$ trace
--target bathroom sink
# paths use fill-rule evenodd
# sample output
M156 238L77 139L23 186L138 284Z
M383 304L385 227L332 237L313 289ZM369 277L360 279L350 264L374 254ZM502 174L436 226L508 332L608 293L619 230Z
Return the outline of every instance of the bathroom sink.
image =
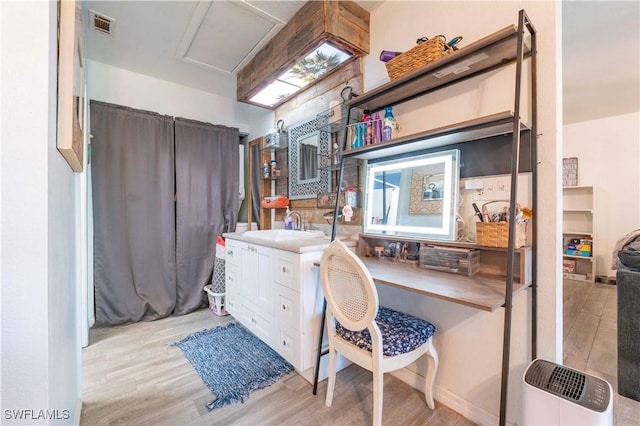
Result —
M315 230L299 231L280 229L270 229L268 230L257 230L247 231L242 234L243 236L257 238L272 241L280 241L313 238L321 238L326 236L321 230Z

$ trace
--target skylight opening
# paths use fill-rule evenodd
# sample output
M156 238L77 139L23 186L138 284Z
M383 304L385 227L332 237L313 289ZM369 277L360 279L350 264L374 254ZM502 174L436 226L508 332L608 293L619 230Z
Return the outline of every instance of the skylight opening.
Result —
M270 84L250 99L254 103L268 107L272 107L288 98L329 72L333 70L353 56L325 42L310 53L298 62L291 68L279 76Z

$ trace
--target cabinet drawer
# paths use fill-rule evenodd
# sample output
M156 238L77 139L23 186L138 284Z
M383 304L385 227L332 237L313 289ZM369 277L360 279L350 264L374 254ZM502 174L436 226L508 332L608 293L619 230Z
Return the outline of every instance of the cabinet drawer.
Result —
M270 316L258 312L246 303L242 303L242 311L240 319L242 324L259 338L267 344L271 346L272 344L272 322Z
M273 255L274 257L274 264L276 269L274 272L274 281L280 284L288 287L296 291L300 291L299 274L299 256L293 253L281 251L274 251Z
M238 319L239 313L240 315L239 302L235 292L227 292L225 295L225 310Z
M302 320L300 311L301 301L301 293L294 291L287 287L275 283L275 292L274 299L275 303L274 310L275 317L278 323L290 326L299 331L302 329Z
M225 245L225 264L236 266L240 266L240 261L241 257L240 248L241 243L231 239L227 239Z
M230 265L226 265L225 270L225 288L226 292L239 292L240 288L239 275L236 267Z
M277 335L277 339L273 346L279 354L295 367L298 371L302 371L302 357L300 349L300 334L284 327L278 327Z

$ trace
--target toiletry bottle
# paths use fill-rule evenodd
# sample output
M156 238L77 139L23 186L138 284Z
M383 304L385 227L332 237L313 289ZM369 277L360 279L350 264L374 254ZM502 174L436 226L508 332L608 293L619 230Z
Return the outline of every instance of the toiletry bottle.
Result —
M352 144L352 148L358 148L364 146L364 134L365 128L364 123L358 123L354 125L355 135L355 137Z
M373 138L373 120L371 114L369 110L365 109L363 112L363 116L362 120L365 128L364 135L364 145L368 145L372 144Z
M373 117L373 144L378 143L382 141L382 120L380 116L379 112L376 112Z
M266 179L270 178L269 177L270 169L269 164L265 161L263 165L263 177Z
M333 147L334 152L333 155L333 164L335 165L339 165L340 163L340 158L341 160L339 146L337 142L334 142Z
M383 121L383 136L382 141L388 141L393 139L393 133L396 126L396 121L393 115L391 106L387 106L385 109L385 113Z
M272 159L270 163L270 169L271 177L273 178L277 177L277 164L275 159Z
M290 215L290 210L288 206L287 206L285 215L284 222L285 229L290 230L292 229L292 221Z

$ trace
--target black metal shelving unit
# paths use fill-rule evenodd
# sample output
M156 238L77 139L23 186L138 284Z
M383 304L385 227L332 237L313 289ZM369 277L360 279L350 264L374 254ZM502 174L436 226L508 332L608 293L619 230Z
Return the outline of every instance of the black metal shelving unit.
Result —
M517 183L521 160L521 135L529 131L528 158L532 175L532 209L537 211L537 154L536 145L537 125L536 30L525 11L521 10L518 15L518 23L498 31L420 69L348 101L345 105L348 118L352 108L380 110L387 106L394 106L514 63L516 68L513 112L504 112L439 128L377 144L349 150L346 131L343 140L343 151L338 178L336 199L339 199L345 160L349 158L372 159L407 154L411 152L440 149L444 147L499 135L511 134L510 176L511 182L510 211L516 211L517 195ZM515 221L510 221L505 290L501 385L500 404L500 425L506 425L507 392L509 376L513 298L515 246ZM537 352L537 280L536 227L535 218L531 221L532 261L532 279L531 358L535 360ZM521 118L521 97L524 69L524 62L528 57L530 65L531 118L528 126ZM326 301L323 310L318 342L313 391L316 395L320 360L327 351L322 351ZM336 238L337 221L333 222L331 240ZM525 30L530 35L529 45L525 41ZM338 217L338 202L333 216Z

